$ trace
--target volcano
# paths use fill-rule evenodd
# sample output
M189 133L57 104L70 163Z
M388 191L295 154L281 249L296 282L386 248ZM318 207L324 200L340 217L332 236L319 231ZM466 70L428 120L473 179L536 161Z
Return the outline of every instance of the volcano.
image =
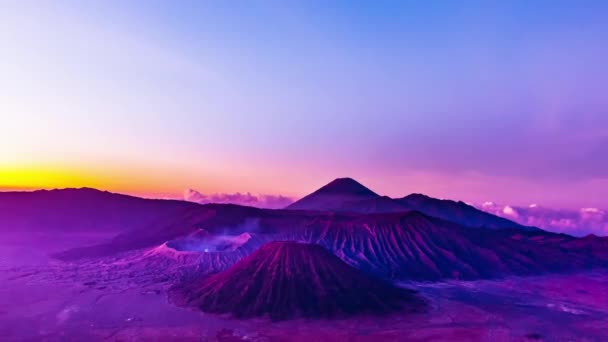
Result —
M286 209L295 210L316 210L329 211L336 210L341 211L349 208L344 205L351 202L353 203L380 198L381 196L351 178L338 178L310 194L286 207Z
M367 214L372 213L393 213L413 211L418 211L430 216L457 223L463 226L468 227L491 229L509 229L514 228L526 230L538 230L537 228L524 226L509 220L480 210L461 201L444 200L431 197L421 194L413 194L400 198L391 198L387 196L381 196L351 178L338 178L287 207L290 210L309 210Z
M227 205L204 205L187 216L179 217L167 224L163 221L158 225L127 232L103 244L78 248L54 255L63 260L108 256L163 244L182 252L197 251L203 255L199 274L222 271L254 252L264 244L273 241L301 241L320 245L357 270L376 277L398 280L431 281L446 279L459 279L468 280L498 278L510 275L533 275L608 267L608 249L603 247L601 238L593 237L578 239L567 235L518 229L493 229L473 228L425 215L417 211L394 213L367 214L278 210L265 210ZM235 242L226 248L216 243L219 237L242 240L240 244ZM202 228L210 235L190 241ZM201 252L200 247L213 242L214 248L207 247L209 253Z
M208 277L195 280L186 280L171 289L171 300L178 305L196 307L205 312L232 315L239 318L267 316L274 320L281 320L298 317L313 318L325 318L363 313L372 314L385 314L400 310L418 310L422 303L412 291L397 287L378 279L372 278L359 272L319 245L295 242L274 241L266 244L227 270Z

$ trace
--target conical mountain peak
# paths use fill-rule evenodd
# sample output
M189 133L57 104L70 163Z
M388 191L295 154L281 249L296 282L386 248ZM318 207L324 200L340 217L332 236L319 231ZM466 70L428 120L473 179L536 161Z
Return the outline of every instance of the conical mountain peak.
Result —
M345 204L350 202L374 199L380 196L352 178L338 178L290 205L286 209L299 210L339 210L343 208Z
M359 195L373 197L378 197L378 195L371 190L355 180L351 178L337 178L326 185L314 192L317 193L329 193L346 194Z

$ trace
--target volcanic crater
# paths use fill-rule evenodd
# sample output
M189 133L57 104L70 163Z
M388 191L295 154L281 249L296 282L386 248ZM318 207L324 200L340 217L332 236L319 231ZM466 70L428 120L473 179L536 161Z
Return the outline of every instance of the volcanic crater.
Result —
M396 287L382 280L370 277L345 263L320 245L290 241L274 241L266 244L225 271L208 276L186 278L170 289L170 298L176 305L195 307L205 312L230 315L237 318L268 317L272 320L282 320L296 318L328 318L346 316L357 314L388 314L398 311L416 312L424 309L424 302L416 296L415 292L407 289Z

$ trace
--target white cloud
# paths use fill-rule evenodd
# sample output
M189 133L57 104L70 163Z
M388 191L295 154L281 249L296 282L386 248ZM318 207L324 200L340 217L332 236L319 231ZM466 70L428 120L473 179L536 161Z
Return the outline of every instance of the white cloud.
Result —
M490 201L489 201L482 203L482 207L487 208L491 208L495 206L495 203Z
M505 206L502 211L502 212L504 215L516 218L520 216L519 215L517 211L510 206Z
M280 195L256 194L252 194L248 192L244 193L239 192L230 194L226 193L204 194L192 189L188 189L184 191L184 200L201 204L214 203L228 203L263 208L278 209L286 207L294 201L292 198Z
M597 208L581 208L580 211L584 213L594 213L603 214L603 211Z
M589 234L604 236L608 236L608 214L606 210L593 207L588 207L577 209L555 209L547 208L535 203L525 207L521 207L509 205L500 205L490 201L482 203L478 207L482 210L503 217L513 220L521 224L538 227L550 231L565 233L577 236L583 236Z

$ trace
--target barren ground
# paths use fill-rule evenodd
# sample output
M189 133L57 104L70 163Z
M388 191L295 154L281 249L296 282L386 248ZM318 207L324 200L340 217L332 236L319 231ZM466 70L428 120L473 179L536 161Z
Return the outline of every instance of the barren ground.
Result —
M469 282L409 283L403 285L417 290L429 303L428 312L419 314L400 314L387 318L361 317L347 320L315 321L298 320L273 323L267 320L238 320L210 315L172 305L167 300L166 289L173 279L157 269L137 269L115 262L94 262L67 264L50 260L46 257L48 253L85 243L91 243L106 236L1 236L0 241L0 341L46 340L50 341L119 340L266 341L436 341L450 340L467 341L605 341L608 337L608 271Z

